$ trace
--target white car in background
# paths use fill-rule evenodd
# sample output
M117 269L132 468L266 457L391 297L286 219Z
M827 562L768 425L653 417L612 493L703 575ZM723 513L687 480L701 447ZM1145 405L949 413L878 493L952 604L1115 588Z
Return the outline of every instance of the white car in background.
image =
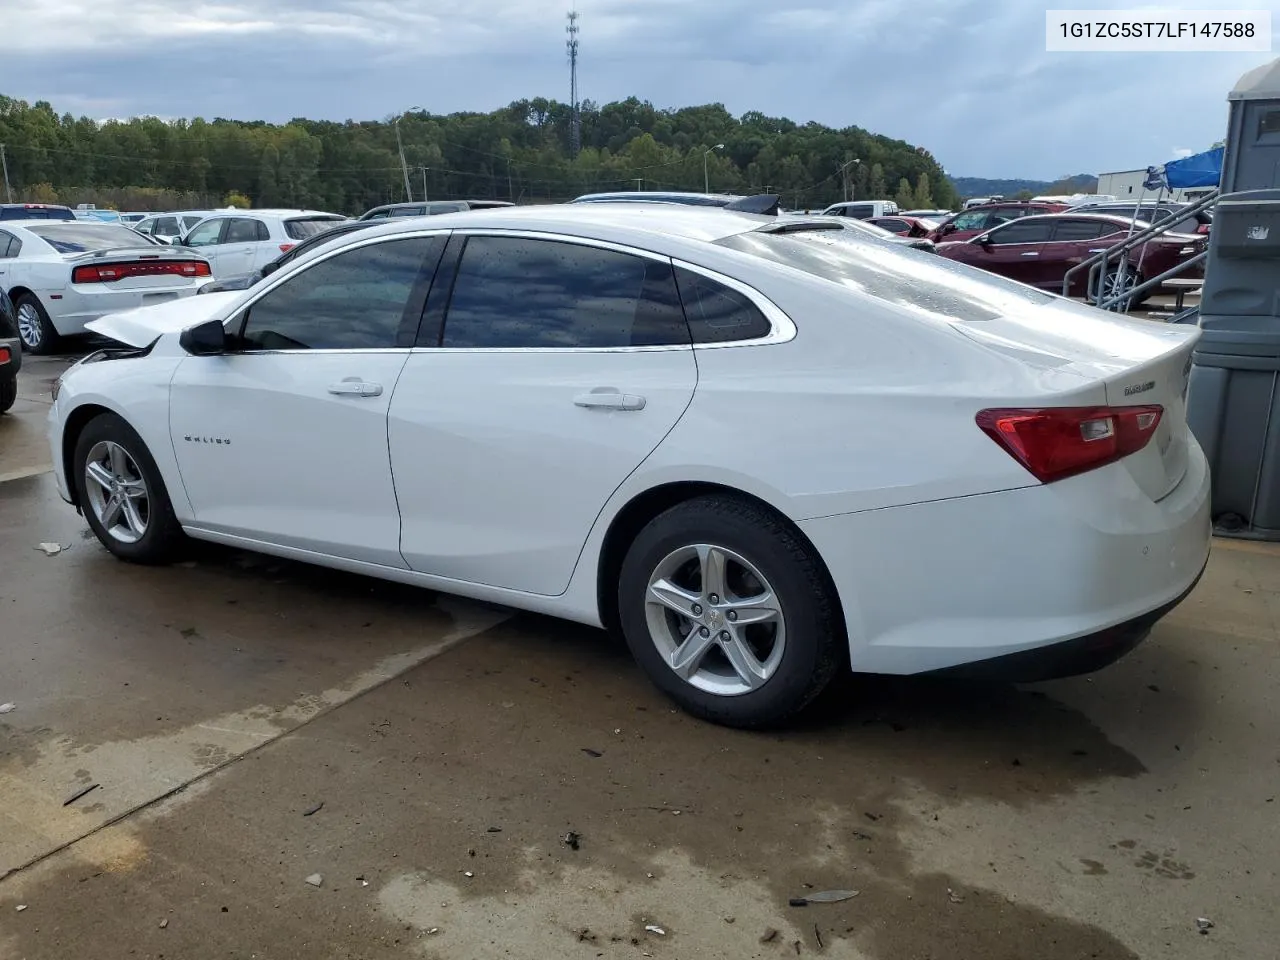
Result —
M214 277L221 278L256 271L298 243L348 219L343 216L320 211L268 209L219 213L202 220L174 244L196 250L211 261Z
M37 220L0 222L0 283L14 302L19 336L25 349L36 354L52 352L59 337L83 332L86 323L114 311L126 310L192 295L212 276L209 262L194 252L174 249L148 239L122 225L90 221Z
M619 629L645 673L671 698L697 715L735 726L773 725L807 705L840 669L895 675L958 670L1030 680L1096 669L1131 649L1197 583L1210 547L1208 464L1185 422L1184 395L1198 330L1126 319L814 217L812 222L672 205L659 216L641 203L583 203L404 219L334 238L248 288L103 318L93 329L142 351L103 352L71 368L58 383L48 425L58 487L115 556L152 564L172 559L189 536Z
M183 211L148 215L133 225L133 229L140 233L168 243L179 239L204 219L215 214L217 211Z

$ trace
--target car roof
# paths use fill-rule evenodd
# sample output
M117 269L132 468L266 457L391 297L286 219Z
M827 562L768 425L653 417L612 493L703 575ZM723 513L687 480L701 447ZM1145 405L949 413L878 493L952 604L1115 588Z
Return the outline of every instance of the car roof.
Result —
M572 203L590 202L594 203L615 201L631 203L658 202L666 201L679 202L686 200L709 200L722 201L727 204L743 198L738 195L681 191L610 191L604 192L585 194L575 198ZM713 204L688 204L710 206Z
M478 220L465 212L443 214L431 217L429 223L417 218L391 220L373 229L376 235L416 232L425 229L467 229L543 231L604 240L621 235L666 237L709 242L747 232L777 221L776 217L738 212L710 206L636 202L632 201L517 206L494 209Z
M235 210L221 210L208 213L203 219L242 216L314 217L319 216L347 219L341 215L327 211L304 209L274 208L263 208L261 209Z

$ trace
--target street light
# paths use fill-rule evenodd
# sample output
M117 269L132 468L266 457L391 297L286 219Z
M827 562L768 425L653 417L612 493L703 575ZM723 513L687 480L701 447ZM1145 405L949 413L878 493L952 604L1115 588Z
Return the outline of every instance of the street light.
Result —
M421 106L414 106L403 111L394 119L394 124L406 196L406 201L412 201L411 190L408 169L399 127L400 120L406 113L423 110Z
M721 143L714 146L704 152L704 193L709 193L709 183L708 156L715 151L724 149L725 144Z
M844 199L846 201L850 200L849 193L849 184L847 174L847 168L852 165L861 163L860 157L845 162L840 168L839 172L842 178Z

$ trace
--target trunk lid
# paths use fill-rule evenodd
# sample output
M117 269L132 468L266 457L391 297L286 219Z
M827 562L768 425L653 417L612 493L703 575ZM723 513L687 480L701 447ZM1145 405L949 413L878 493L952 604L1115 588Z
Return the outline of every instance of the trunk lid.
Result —
M144 248L120 248L62 255L74 278L76 269L83 267L103 267L115 264L126 265L143 265L177 263L209 263L206 259L197 255L148 246ZM160 273L149 275L144 273L123 276L119 279L93 282L114 291L144 290L160 288L169 289L193 286L208 279L208 274L199 277L170 273Z
M1025 315L1006 315L986 321L953 323L953 328L967 337L1003 354L1017 357L1032 365L1067 372L1102 384L1109 407L1159 405L1164 409L1153 439L1142 450L1119 461L1139 487L1152 501L1163 499L1181 480L1187 469L1189 437L1186 419L1186 395L1193 348L1201 333L1198 328L1125 318L1059 298L1055 303L1028 311Z

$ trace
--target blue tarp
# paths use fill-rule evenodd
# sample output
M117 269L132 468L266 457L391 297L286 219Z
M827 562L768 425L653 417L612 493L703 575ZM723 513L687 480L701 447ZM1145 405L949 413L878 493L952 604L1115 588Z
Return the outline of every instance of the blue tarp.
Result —
M1224 151L1223 146L1208 151L1164 164L1164 175L1169 188L1218 187L1221 179Z

